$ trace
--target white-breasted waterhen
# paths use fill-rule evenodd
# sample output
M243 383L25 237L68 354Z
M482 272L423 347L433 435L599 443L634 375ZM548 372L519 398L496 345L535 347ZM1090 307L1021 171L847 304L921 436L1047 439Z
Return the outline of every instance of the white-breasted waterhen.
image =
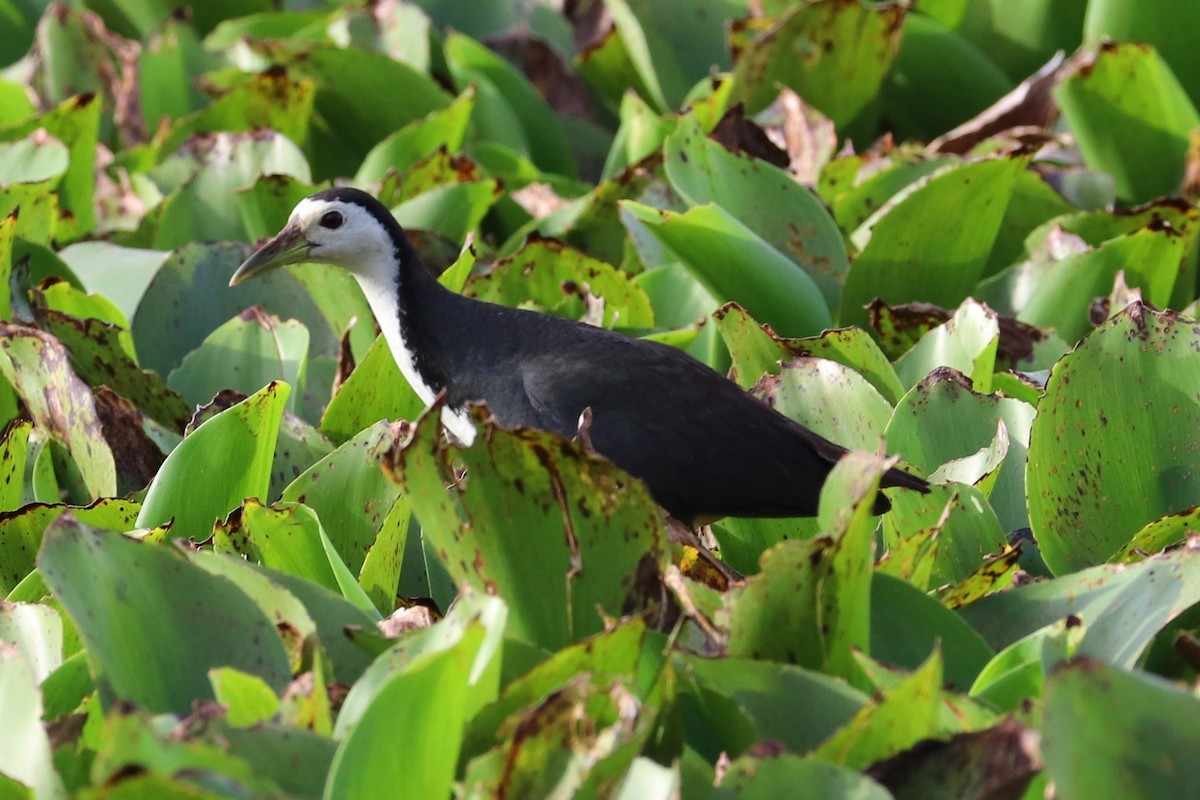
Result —
M443 287L422 263L398 222L376 198L356 189L334 187L300 201L282 231L251 255L232 276L231 285L280 266L301 262L322 262L348 270L361 286L404 377L427 404L444 390L443 424L464 444L471 445L476 432L465 411L467 403L483 401L503 427L527 427L574 436L585 408L592 410L588 436L595 451L646 483L653 497L674 518L691 526L722 517L795 517L816 515L820 489L828 473L846 450L792 421L686 353L669 346L627 336L579 322L466 298ZM927 491L926 481L894 468L884 474L880 485ZM881 491L874 504L875 513L884 513L891 505Z

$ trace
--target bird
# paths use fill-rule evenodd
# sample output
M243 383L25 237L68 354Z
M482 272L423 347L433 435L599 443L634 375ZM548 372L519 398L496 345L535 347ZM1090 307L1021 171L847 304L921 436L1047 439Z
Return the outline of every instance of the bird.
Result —
M338 186L306 197L295 206L282 230L250 255L231 277L230 286L288 264L319 262L346 269L360 285L401 373L427 406L444 393L441 421L463 446L470 446L477 434L467 408L482 401L502 428L533 428L570 438L580 433L581 418L591 418L585 430L591 449L646 484L652 497L673 519L693 528L727 517L815 517L821 486L846 449L792 420L682 350L569 319L481 301L444 288L422 262L400 224L384 205L364 190ZM879 485L928 492L924 479L892 467L883 474ZM872 504L876 515L888 511L891 503L881 490Z

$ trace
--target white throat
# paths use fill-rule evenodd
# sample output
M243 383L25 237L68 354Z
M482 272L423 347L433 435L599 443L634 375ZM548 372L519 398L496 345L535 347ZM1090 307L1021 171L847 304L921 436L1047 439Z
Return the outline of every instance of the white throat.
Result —
M394 360L406 380L427 407L433 402L437 394L436 390L424 380L417 369L414 355L399 326L398 290L395 277L353 272L354 277L358 282L382 330ZM441 411L441 420L449 432L465 447L473 444L477 431L464 408L454 409L444 405Z

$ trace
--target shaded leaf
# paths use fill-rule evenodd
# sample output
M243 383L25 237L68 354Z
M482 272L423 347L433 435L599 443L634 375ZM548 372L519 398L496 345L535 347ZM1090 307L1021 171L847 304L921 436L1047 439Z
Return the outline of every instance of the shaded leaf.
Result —
M120 698L157 711L189 712L194 700L213 697L206 670L218 666L231 666L262 677L278 692L290 676L283 647L271 622L241 591L189 564L183 554L168 547L138 542L116 534L97 531L66 517L49 528L39 556L39 571L78 626L87 646L101 695L107 704ZM137 613L144 608L156 608L155 614ZM189 630L190 636L180 637L179 630Z

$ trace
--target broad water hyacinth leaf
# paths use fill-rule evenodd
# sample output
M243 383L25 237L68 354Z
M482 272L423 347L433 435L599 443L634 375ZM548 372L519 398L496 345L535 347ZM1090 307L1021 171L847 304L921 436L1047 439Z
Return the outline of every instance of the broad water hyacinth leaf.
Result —
M255 394L210 418L188 436L171 452L148 489L136 524L142 528L171 522L171 536L202 541L209 538L214 523L224 518L247 497L265 498L268 492L272 456L280 422L290 390L285 384L271 383Z
M137 502L107 497L87 506L50 505L43 503L29 503L4 513L0 521L0 591L8 593L29 577L35 566L35 559L47 527L62 515L68 513L81 522L97 529L115 531L125 531L134 529L140 506Z
M862 249L847 275L839 318L842 324L863 324L868 319L864 307L876 297L892 305L917 299L948 307L958 307L982 278L1018 173L1025 167L1022 158L999 158L947 168L904 190L867 221L850 237Z
M379 335L356 368L344 382L326 408L320 422L321 432L337 443L342 443L369 426L383 419L415 420L425 405L401 374L384 337Z
M252 393L273 380L280 380L302 393L306 377L309 342L308 330L296 320L281 321L255 305L217 328L168 375L168 383L192 405L201 405L226 388L247 394ZM295 395L290 395L289 406L294 407Z
M878 450L892 414L892 407L863 376L849 367L824 358L799 358L783 364L779 377L765 376L752 391L781 413L832 441L850 449L870 451Z
M211 667L230 665L261 677L278 691L288 679L289 672L283 646L270 620L244 594L188 563L186 556L172 548L136 541L118 534L95 530L66 517L50 528L39 556L39 571L82 632L97 673L97 686L106 705L124 699L158 712L187 713L195 700L212 697L206 671ZM190 636L180 637L180 630L190 631ZM153 615L138 611L153 608Z
M1132 668L1155 635L1164 626L1200 600L1200 561L1194 551L1183 550L1155 556L1133 565L1103 565L986 597L961 609L959 613L994 648L1002 648L1044 627L1071 617L1081 620L1085 628L1077 651L1122 667ZM1158 591L1163 584L1173 587L1170 593Z
M69 153L68 167L57 187L58 206L67 214L62 221L62 229L56 233L61 241L71 241L91 232L95 226L93 199L96 184L95 173L96 146L98 141L101 116L100 98L92 94L80 94L66 100L56 107L38 116L17 124L0 127L0 142L9 142L22 139L40 128L68 147Z
M722 208L805 271L819 287L827 305L836 309L848 264L844 243L828 212L814 194L785 171L748 155L736 155L703 134L693 114L680 119L675 132L666 140L663 156L666 175L673 188L693 207L713 203Z
M1153 48L1144 44L1103 44L1095 55L1080 62L1078 70L1061 82L1056 94L1065 118L1077 137L1081 152L1089 164L1116 177L1118 196L1124 203L1132 204L1175 192L1182 178L1189 133L1200 125L1200 114L1174 73Z
M734 102L744 102L753 110L758 110L774 98L777 84L784 84L809 101L841 127L852 121L873 98L897 53L906 8L899 3L889 2L866 6L856 3L809 3L777 8L775 19L757 19L735 24L731 36L736 41Z
M116 491L116 466L91 392L71 368L69 354L57 339L38 330L18 325L4 324L0 326L0 372L17 391L38 424L50 433L54 440L66 448L79 471L84 489L92 499L114 495Z
M645 292L620 271L552 239L532 239L514 256L497 262L487 274L468 281L464 294L484 300L513 306L535 304L545 312L576 319L584 319L604 327L648 328L653 326L653 312Z
M660 517L644 485L606 462L553 435L534 431L507 432L490 423L475 447L462 450L440 442L437 413L426 412L392 468L409 496L425 537L434 543L439 557L456 580L501 597L510 607L512 629L537 644L557 648L602 629L598 608L610 613L639 604L637 578L646 569L655 569L662 556ZM458 464L467 467L465 482L455 477ZM545 568L558 577L536 578Z
M1200 786L1200 773L1190 755L1200 741L1188 720L1200 707L1200 698L1155 676L1123 671L1090 659L1079 659L1064 666L1051 677L1046 690L1044 731L1046 768L1063 800L1102 796L1160 796ZM1155 735L1148 739L1135 734L1149 725L1154 726Z
M1194 359L1200 336L1196 323L1171 312L1159 312L1135 303L1091 334L1053 369L1032 428L1027 475L1030 523L1048 566L1058 574L1108 560L1149 521L1195 506L1200 498L1200 473L1195 455L1200 443L1200 364Z
M687 267L690 273L721 302L736 301L760 321L771 325L779 333L789 336L812 335L831 325L831 315L818 287L806 272L718 205L698 206L682 214L663 211L627 201L622 208L647 226L648 230Z

